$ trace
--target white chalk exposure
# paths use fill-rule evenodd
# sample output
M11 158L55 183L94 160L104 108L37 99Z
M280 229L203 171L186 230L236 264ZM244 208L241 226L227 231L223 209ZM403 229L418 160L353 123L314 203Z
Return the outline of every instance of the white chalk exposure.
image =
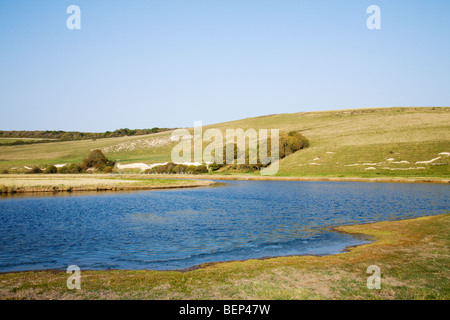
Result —
M426 164L431 163L441 158L440 155L439 157L426 161L417 161L416 164Z
M101 150L104 152L111 152L128 151L132 151L136 149L150 149L156 147L161 147L169 144L173 141L168 137L159 137L155 138L139 139L131 141L127 141L114 145L102 148ZM94 148L93 150L98 148Z
M146 171L144 170L150 169L157 166L169 164L166 162L164 163L157 163L149 164L141 163L121 164L120 163L116 164L116 165L119 170L126 169L141 169L141 171ZM184 162L182 163L174 163L176 164L180 164L188 166L192 165L197 166L199 166L203 164L199 162ZM208 165L212 163L213 162L207 162L204 164Z

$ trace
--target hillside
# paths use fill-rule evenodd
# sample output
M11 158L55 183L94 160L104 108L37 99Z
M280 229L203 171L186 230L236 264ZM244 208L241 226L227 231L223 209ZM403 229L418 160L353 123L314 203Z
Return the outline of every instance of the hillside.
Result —
M278 129L285 132L300 131L310 142L310 146L284 158L280 163L279 176L291 176L378 177L382 176L421 177L449 177L450 153L450 107L413 107L409 108L391 108L357 109L270 115L205 126L204 128L233 129ZM59 142L18 146L0 146L0 170L19 171L25 166L57 164L79 162L93 149L100 148L109 159L115 160L123 164L142 163L149 164L170 161L171 148L177 143L170 140L171 131L154 134L130 137L104 138L106 139Z

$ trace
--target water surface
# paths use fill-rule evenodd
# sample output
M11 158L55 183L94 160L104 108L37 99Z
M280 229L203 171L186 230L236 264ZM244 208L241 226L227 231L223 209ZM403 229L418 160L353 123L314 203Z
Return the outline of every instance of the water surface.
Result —
M332 254L340 252L348 246L366 243L367 239L329 231L330 227L349 224L408 218L449 212L448 202L450 187L442 184L413 184L344 182L267 181L227 181L225 186L190 189L157 190L121 193L99 193L95 194L0 198L0 272L55 268L62 269L74 264L84 269L176 269L189 267L200 263L299 254Z

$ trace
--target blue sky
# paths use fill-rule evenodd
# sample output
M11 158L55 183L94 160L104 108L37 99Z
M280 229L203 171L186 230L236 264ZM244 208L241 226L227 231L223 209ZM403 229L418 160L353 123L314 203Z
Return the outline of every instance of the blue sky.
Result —
M199 0L119 1L44 0L40 1L2 0L0 4L0 130L54 130L105 131L119 128L190 127L196 119L208 124L267 114L352 108L407 106L450 106L450 1L355 0L343 1L324 0L312 1L288 0ZM70 30L66 27L67 7L73 3L81 8L81 30ZM368 30L366 8L373 3L381 8L381 30Z

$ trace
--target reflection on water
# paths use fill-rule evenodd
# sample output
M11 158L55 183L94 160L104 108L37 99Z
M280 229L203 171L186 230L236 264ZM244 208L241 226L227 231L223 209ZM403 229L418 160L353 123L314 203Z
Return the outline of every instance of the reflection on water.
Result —
M438 184L407 184L332 182L262 181L228 181L226 187L114 193L60 194L53 196L19 196L0 199L0 271L8 271L53 268L63 269L74 263L84 269L173 269L184 268L206 262L244 259L297 254L331 254L340 252L347 246L365 243L367 239L329 231L330 226L414 217L448 212L449 185Z

